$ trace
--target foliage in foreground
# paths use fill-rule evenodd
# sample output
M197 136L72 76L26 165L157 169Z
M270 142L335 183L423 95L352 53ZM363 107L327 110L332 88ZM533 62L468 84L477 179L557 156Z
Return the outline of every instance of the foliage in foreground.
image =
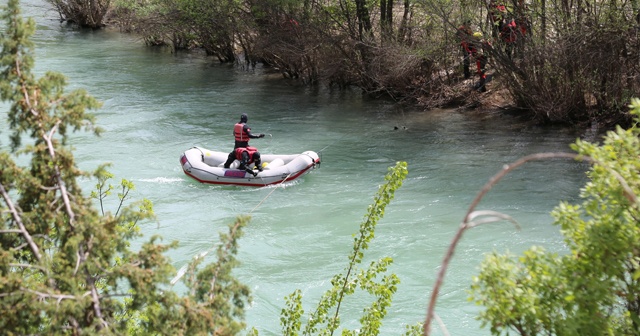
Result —
M35 26L32 20L22 21L17 0L10 0L1 14L6 26L0 36L0 93L2 100L11 104L8 113L12 153L0 151L0 293L0 330L7 334L126 334L134 329L137 333L198 334L213 332L219 335L233 335L245 328L242 321L245 303L250 300L249 289L229 275L235 264L236 242L249 218L241 217L231 226L228 235L222 235L217 261L198 269L198 261L193 262L185 282L190 292L182 297L167 289L174 270L163 253L176 244L158 245L158 237L152 237L136 251L130 249L129 242L140 237L138 224L154 217L148 200L126 205L128 192L134 187L129 181L122 181L116 213L104 210L105 201L113 188L105 183L111 177L103 165L92 175L98 180L98 191L91 195L100 203L101 213L95 209L91 197L83 196L77 180L90 175L78 169L68 143L70 132L85 129L100 132L94 125L94 118L87 110L99 108L100 104L81 89L65 94L66 79L60 74L48 72L38 80L30 73L34 63L31 39ZM16 163L14 154L21 154L27 166ZM22 139L28 139L28 145L22 145Z
M8 28L0 37L2 42L0 87L3 100L12 104L8 116L11 131L12 153L0 152L0 163L3 169L0 173L0 245L0 329L9 334L200 334L233 335L245 330L244 309L250 298L249 289L230 275L236 265L237 242L249 217L239 217L226 234L221 234L215 262L200 267L204 258L195 258L188 266L184 277L187 293L182 298L168 288L184 275L168 280L175 272L164 253L177 244L161 245L154 236L137 251L130 250L130 241L141 238L139 224L154 217L151 203L146 200L129 204L129 194L135 186L125 179L116 187L107 183L113 176L102 165L91 175L78 170L68 143L68 132L83 128L100 133L89 110L98 108L101 104L81 89L64 95L66 83L63 75L49 72L39 80L31 75L33 46L29 40L34 31L34 21L21 19L17 0L10 0L3 16ZM324 323L326 332L333 333L340 325L340 304L359 287L376 298L361 318L362 330L367 335L377 335L399 280L393 273L377 281L391 263L390 257L372 262L366 270L357 269L374 234L375 226L407 174L406 163L400 162L390 172L362 224L345 275L336 275L332 282L333 286L322 299L304 332L313 335ZM291 297L289 311L283 310L283 324L286 334L296 334L301 324L300 295L297 290ZM90 176L97 180L96 189L88 198L82 194L77 179ZM23 167L15 162L14 154L26 154L29 167ZM117 200L114 204L109 197L117 190ZM23 147L22 140L26 138L32 143ZM107 211L112 202L115 212ZM93 199L100 209L94 208Z
M98 181L98 191L86 198L76 180L89 175L77 169L67 142L69 132L84 129L100 132L87 110L98 108L99 103L80 89L64 95L65 79L61 74L48 73L38 80L31 75L33 21L22 22L16 0L10 0L2 17L8 24L0 36L0 97L11 105L8 115L12 153L0 152L0 314L0 329L7 333L24 334L98 333L237 334L245 327L242 321L245 305L250 299L248 289L229 274L235 265L236 244L249 218L241 216L221 238L216 261L199 268L202 259L197 259L189 265L185 282L188 292L183 298L166 288L174 271L162 253L176 244L160 245L154 236L137 251L131 251L128 242L139 237L138 224L154 216L148 201L126 206L127 194L134 187L127 181L121 182L116 213L104 211L105 200L113 188L105 183L111 176L100 166L93 175ZM640 188L640 130L634 127L626 131L621 128L609 133L601 147L578 140L573 148L595 163L589 174L590 181L581 193L585 201L580 205L562 204L552 212L565 237L570 253L560 256L535 246L518 258L494 254L487 258L472 286L473 299L486 308L479 316L495 335L513 332L523 335L551 334L560 335L630 335L640 333L640 291L638 209L637 195ZM303 328L301 296L297 290L287 298L287 306L282 312L281 323L285 334L332 334L340 327L340 308L344 298L361 289L375 298L371 306L364 309L360 330L342 330L342 334L377 334L398 282L394 274L383 276L392 260L386 258L372 262L367 269L358 269L379 220L406 173L406 164L401 163L392 170L360 228L344 274L338 274ZM483 222L472 217L489 214L489 221L507 218L488 212L474 212L464 219L467 228ZM632 103L636 126L640 121L640 100ZM28 163L25 167L15 162L15 153L23 154ZM419 334L420 325L408 327L408 334ZM99 201L101 212L93 208L91 197ZM29 145L22 145L23 138L28 138ZM427 319L425 334L430 332Z
M640 100L634 99L631 106L636 125L626 131L620 127L606 134L602 146L578 140L572 147L581 155L590 157L594 164L588 173L589 181L581 192L582 204L562 203L551 213L565 238L569 252L562 255L548 252L540 247L532 247L520 256L493 253L483 262L480 274L472 281L472 298L485 308L478 317L496 335L516 333L522 335L640 335L640 203L637 196L640 190Z
M400 281L395 274L384 275L393 260L387 256L376 261L372 261L366 269L358 269L364 258L364 254L374 237L375 228L379 220L383 217L385 208L394 197L395 191L401 187L403 181L407 174L407 162L398 162L395 167L389 168L389 172L385 177L386 183L380 187L374 199L374 203L370 205L358 232L354 239L353 249L348 258L348 263L343 274L336 274L331 281L332 287L326 291L315 309L309 316L303 329L304 311L302 307L302 297L300 289L286 297L287 307L281 311L281 323L284 335L332 335L339 329L341 321L340 308L346 298L356 293L358 289L365 291L375 299L370 306L363 309L363 316L359 319L360 327L356 330L342 330L340 335L378 335L384 318L391 303L394 294ZM414 328L406 334L419 334L419 328Z

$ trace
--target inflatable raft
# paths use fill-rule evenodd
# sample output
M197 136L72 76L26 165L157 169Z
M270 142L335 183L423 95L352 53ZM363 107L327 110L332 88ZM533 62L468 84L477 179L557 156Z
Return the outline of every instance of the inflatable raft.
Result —
M293 181L313 170L320 164L320 159L317 153L312 151L306 151L300 154L278 155L261 154L263 172L256 171L257 177L243 170L237 169L240 162L236 159L229 169L223 167L229 152L212 151L199 147L194 147L184 152L180 157L180 163L185 174L190 177L202 183L228 185L254 186L259 187ZM253 162L249 167L255 169Z

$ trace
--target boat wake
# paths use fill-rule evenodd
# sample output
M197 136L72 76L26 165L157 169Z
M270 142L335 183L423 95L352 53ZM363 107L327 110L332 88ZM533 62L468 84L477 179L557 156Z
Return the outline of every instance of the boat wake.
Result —
M185 180L181 178L174 178L176 177L171 178L163 177L155 177L157 178L140 179L137 181L144 182L152 183L165 184L171 184L175 183L182 182Z

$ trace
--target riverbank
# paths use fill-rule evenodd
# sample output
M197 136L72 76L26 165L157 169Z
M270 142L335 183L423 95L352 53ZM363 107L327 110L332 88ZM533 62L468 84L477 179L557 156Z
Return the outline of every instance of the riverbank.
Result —
M391 99L408 107L421 109L428 111L437 108L469 110L480 114L484 113L493 116L505 113L511 116L518 116L521 121L525 121L532 124L561 125L581 130L594 129L609 130L620 124L625 127L627 121L618 115L613 115L617 119L600 117L600 119L567 122L540 120L533 111L517 107L509 91L500 77L490 66L487 73L488 80L486 92L479 92L475 89L478 79L475 74L469 79L463 79L461 73L451 72L448 76L460 76L455 84L437 86L439 92L395 99ZM269 68L263 74L274 80L283 80L294 86L325 85L332 85L325 82L309 84L300 78L292 78L287 75L287 71L275 65L267 65L259 63L252 65L239 61L242 57L238 56L238 67L249 69L255 66ZM214 56L207 56L205 50L195 46L188 49L174 50L168 45L153 45L146 48L165 49L167 53L190 53L204 57L209 58L211 62L218 62ZM103 29L107 31L118 32L133 36L144 46L144 38L134 32L126 32L122 30L122 24L117 21L109 21ZM389 100L389 96L377 96L371 95L374 99ZM415 80L419 82L428 80L422 77ZM419 92L418 85L411 91ZM448 77L439 73L440 78ZM435 82L441 79L432 78Z
M416 104L426 110L437 108L447 108L473 110L480 113L485 112L493 114L500 111L512 114L516 113L520 115L524 118L528 118L533 122L533 114L522 109L518 109L513 100L509 91L495 74L491 70L487 74L486 92L478 92L477 87L478 79L475 75L468 79L464 79L460 78L456 84L448 86L440 93L436 95L424 95L416 99Z
M517 106L509 90L499 76L490 70L487 75L488 81L486 85L487 92L478 92L475 88L478 81L476 76L466 80L462 80L449 88L447 96L443 100L450 102L444 106L448 108L465 109L474 110L478 113L485 113L494 115L497 113L503 113L518 117L535 125L559 125L581 130L596 130L599 134L614 129L618 125L624 128L630 127L631 117L629 113L623 114L600 114L594 113L589 119L566 121L557 121L551 122L545 119L536 118L536 114L532 111ZM418 104L429 109L430 97L423 97L418 99Z

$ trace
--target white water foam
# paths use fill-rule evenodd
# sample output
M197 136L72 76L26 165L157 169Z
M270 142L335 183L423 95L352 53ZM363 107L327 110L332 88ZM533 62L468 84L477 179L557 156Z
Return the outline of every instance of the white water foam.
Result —
M183 180L185 179L172 177L173 178L161 177L155 177L157 178L139 179L136 181L153 183L166 184L170 184L182 182L185 181Z

